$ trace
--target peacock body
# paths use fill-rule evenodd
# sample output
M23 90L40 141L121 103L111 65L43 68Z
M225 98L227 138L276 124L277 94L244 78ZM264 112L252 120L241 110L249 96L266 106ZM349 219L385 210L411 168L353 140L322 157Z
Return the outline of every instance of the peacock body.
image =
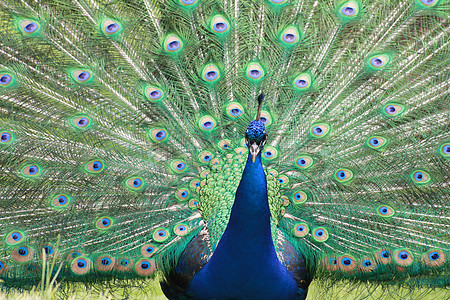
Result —
M162 289L170 299L305 299L310 281L329 280L431 288L450 286L450 223L448 214L450 195L450 3L446 0L365 1L237 0L139 0L119 1L97 0L5 0L0 5L0 276L5 285L23 286L40 281L42 261L50 259L62 266L58 278L86 283L149 277L163 273Z

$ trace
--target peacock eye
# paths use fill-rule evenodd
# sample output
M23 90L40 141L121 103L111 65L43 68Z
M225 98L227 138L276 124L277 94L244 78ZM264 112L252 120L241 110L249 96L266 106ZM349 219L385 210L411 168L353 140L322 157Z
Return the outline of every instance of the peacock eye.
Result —
M31 34L36 32L39 28L39 24L37 22L30 20L23 20L20 24L20 28L22 29L23 33L27 34Z
M50 255L53 254L54 251L52 247L50 246L44 246L44 248L43 248L46 254L46 255Z
M174 227L174 233L179 236L184 236L188 234L189 233L188 228L189 227L185 224L179 224Z
M430 174L422 170L417 170L413 172L411 178L412 176L413 181L418 184L425 184L430 182L431 178Z
M185 201L189 199L190 195L190 194L188 189L180 189L175 193L175 197L180 201Z
M174 54L182 50L183 46L183 44L180 38L176 35L170 35L168 36L167 36L164 42L164 46L166 51L169 53L174 53Z
M180 4L183 5L187 5L187 6L195 4L197 1L198 0L180 0Z
M92 174L100 173L100 172L104 170L104 163L100 160L94 160L85 165L85 170L88 172Z
M97 228L101 230L105 230L110 228L111 227L113 223L113 219L109 217L104 217L99 219L98 219L96 223Z
M294 230L294 234L298 237L305 237L309 232L309 228L308 224L304 223L299 223L295 225Z
M103 257L101 260L101 264L104 266L107 266L111 264L112 263L111 259L107 257Z
M10 84L12 80L12 76L8 74L3 74L1 75L0 76L0 85L5 86L9 85Z
M83 71L79 73L77 77L78 81L83 82L87 81L90 77L91 76L89 72L85 71Z
M352 178L353 180L353 173L351 170L347 169L340 169L335 172L334 176L337 181L342 183L350 181Z
M127 259L123 259L120 261L120 265L122 266L126 266L130 263L129 262Z
M134 176L129 178L125 181L126 187L133 191L137 191L143 188L145 184L145 182L142 178L137 176Z
M230 27L229 24L228 20L223 16L221 15L215 15L212 19L211 24L211 28L213 32L219 35L223 35L229 32Z
M103 22L103 29L105 34L111 36L119 32L121 28L121 26L118 22L114 20L108 19Z
M437 0L420 0L421 3L426 6L433 6L439 1Z
M310 168L314 163L314 159L309 156L305 155L301 155L303 156L298 157L296 161L296 165L299 169L303 169L304 170Z
M170 236L169 232L166 229L162 228L158 228L160 229L156 229L153 235L153 240L161 243L167 240Z
M264 74L264 70L262 67L259 63L252 63L248 65L246 69L246 75L249 80L255 82L257 82L264 77L265 73Z

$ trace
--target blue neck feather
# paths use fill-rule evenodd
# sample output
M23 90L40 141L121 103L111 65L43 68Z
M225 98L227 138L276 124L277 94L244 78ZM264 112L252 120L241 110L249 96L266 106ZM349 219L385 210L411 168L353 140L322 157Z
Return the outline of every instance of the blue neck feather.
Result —
M262 167L260 151L254 163L249 155L236 195L227 227L210 260L194 277L187 291L197 299L296 299L298 289L292 275L280 262L277 257L272 238L270 224L270 212L268 200L266 176Z

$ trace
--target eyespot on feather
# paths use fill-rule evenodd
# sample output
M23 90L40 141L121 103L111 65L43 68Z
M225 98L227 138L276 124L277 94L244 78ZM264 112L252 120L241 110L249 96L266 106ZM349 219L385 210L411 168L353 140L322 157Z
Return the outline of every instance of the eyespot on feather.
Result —
M422 260L421 258L422 263L428 266L433 267L437 267L441 266L446 263L446 256L444 252L440 250L431 250L422 255Z
M401 104L395 103L388 103L390 104L385 105L383 109L383 114L389 117L393 117L401 115L405 110L405 106Z
M59 257L59 253L55 246L51 244L47 244L45 245L39 249L38 253L41 260L43 260L43 251L45 251L46 259L52 259L55 255L57 259Z
M144 94L147 99L152 102L158 102L164 99L165 95L164 91L160 88L155 86L149 85L147 85L144 90Z
M398 249L400 250L396 250L393 255L394 259L395 262L399 265L405 267L410 266L414 261L413 255L412 254L409 250L403 249Z
M203 151L198 154L198 160L201 164L205 164L210 163L214 156L211 152L207 151Z
M122 28L121 24L118 21L110 19L107 19L102 22L102 32L108 36L113 36L117 35L121 32Z
M162 228L158 228L154 231L153 236L153 240L160 243L164 242L168 240L170 236L170 234L166 229Z
M105 230L110 229L114 222L112 218L107 216L100 218L96 221L96 227L100 230Z
M212 116L206 115L199 119L198 124L199 128L205 132L209 132L213 130L216 126L216 122L215 120Z
M232 146L231 141L227 139L224 139L218 142L218 146L220 150L230 150Z
M188 189L186 189L182 188L184 189L180 189L175 193L175 197L176 197L178 201L182 202L188 200L190 198L190 194Z
M198 179L193 179L190 183L190 185L191 189L196 190L199 186L200 188L200 180Z
M6 239L6 243L9 245L15 245L20 243L24 241L25 236L23 232L21 231L15 230L17 231L13 231L7 234Z
M277 177L279 178L277 179L281 186L282 187L286 187L289 183L289 177L285 175L281 175Z
M260 121L267 127L271 125L273 123L273 119L271 115L268 111L262 110L261 113ZM255 117L256 119L256 114Z
M133 261L131 258L127 257L120 257L116 260L115 269L116 269L121 272L128 272L132 270L133 268Z
M188 234L189 232L189 228L187 224L181 223L174 226L173 231L176 235L180 236L184 236Z
M1 275L7 272L7 271L9 267L5 260L1 259L0 260L0 275Z
M136 264L135 267L135 269L136 273L142 276L148 276L155 272L156 270L156 264L154 260L152 259L145 259L147 258L139 260Z
M385 54L378 54L380 55L375 55L370 57L368 60L368 65L371 69L376 70L377 70L381 69L385 67L390 63L391 59L391 58L389 55Z
M142 246L141 249L140 253L145 257L148 258L152 256L157 252L159 248L152 244L146 244Z
M430 182L431 180L431 176L426 172L422 170L415 170L411 175L411 180L412 178L413 182L419 185L426 184Z
M300 91L305 91L311 88L312 84L312 78L310 74L306 73L302 73L298 75L297 75L292 84L295 90Z
M79 257L78 257L71 262L70 268L72 272L78 275L83 275L87 274L90 270L91 266L91 262L88 258L81 256Z
M105 166L102 160L100 160L96 159L98 160L93 160L87 163L85 167L85 170L89 173L95 174L99 173L103 171Z
M357 267L357 263L355 259L352 256L348 255L342 255L344 256L339 256L337 259L337 264L339 269L344 272L349 272L353 271Z
M308 198L306 193L303 191L297 191L293 193L291 197L293 204L302 204L306 202Z
M281 6L287 3L287 0L268 0L270 4L277 6Z
M279 173L277 170L273 169L269 169L267 172L268 175L270 175L275 178L278 177Z
M220 71L216 65L211 63L212 64L208 64L203 68L202 73L202 79L208 83L212 84L213 83L217 82L221 77L221 75Z
M314 159L311 157L307 155L302 155L296 158L296 165L299 169L304 170L308 169L313 166L314 162Z
M416 5L421 9L428 9L432 8L439 3L439 0L416 0Z
M52 208L57 209L63 209L67 207L68 207L71 202L71 197L65 194L59 194L51 198L50 205Z
M382 264L390 264L391 262L392 255L390 250L386 249L382 249L378 251L374 254L376 261Z
M263 78L265 74L265 72L260 63L255 62L249 64L246 69L246 76L250 81L257 82Z
M26 165L26 166L22 168L21 173L22 176L26 178L33 178L38 177L42 174L42 170L40 166L36 164L29 164L31 165Z
M189 202L189 208L193 210L197 209L198 205L198 200L196 199L191 199Z
M322 138L326 136L329 132L330 131L330 127L328 124L322 123L318 123L313 125L310 127L310 133L312 137L317 138Z
M444 143L444 144L440 146L439 151L439 152L442 156L446 158L450 158L450 143Z
M72 70L70 74L71 74L72 79L81 84L85 84L90 82L93 80L93 76L89 70L85 69L74 69L76 70Z
M334 177L338 182L343 183L348 182L353 179L353 173L351 170L342 168L340 169L339 169L334 173Z
M294 235L297 237L305 237L309 232L309 225L306 223L302 222L294 225Z
M350 19L355 17L358 16L359 12L359 5L357 2L353 1L348 1L341 5L338 11L340 17L342 17L345 19Z
M331 255L331 256L324 257L323 261L322 259L322 264L325 269L333 272L338 270L338 261L336 256L335 255Z
M198 0L179 0L179 4L183 7L194 7L198 2Z
M369 137L366 143L367 146L373 149L379 149L386 145L387 145L388 141L387 138L386 138L379 136L373 136Z
M216 15L214 16L213 16L210 23L210 27L213 32L219 35L222 35L227 34L230 30L230 26L229 22L224 16L220 15Z
M143 190L146 184L143 178L139 176L131 176L125 180L125 187L132 191L138 191Z
M150 137L153 142L160 143L166 141L169 137L167 130L163 128L152 128L151 130L150 128L149 135Z
M358 270L362 272L372 272L377 269L378 266L375 260L370 258L366 258L368 257L361 259L360 262L358 266Z
M15 77L11 74L7 72L1 72L0 70L0 87L8 87L12 85L14 81Z
M282 43L287 46L291 46L296 44L299 42L300 38L300 34L297 28L293 26L290 26L281 32L281 33L279 38Z
M113 270L115 266L115 262L116 262L115 258L109 255L100 255L95 261L95 266L98 271L105 272L109 272Z
M226 110L227 115L231 118L235 118L234 119L241 117L244 113L244 109L243 106L239 103L235 102L232 102L227 105Z
M289 206L290 202L288 197L284 195L283 194L280 198L283 206Z
M22 32L23 33L27 35L31 35L35 34L39 31L40 27L40 25L37 21L31 20L23 20L21 21L20 22L20 29Z
M89 128L92 124L92 122L90 118L86 116L79 116L74 118L73 118L70 123L76 128L79 129L84 129Z
M242 155L246 154L248 150L247 148L243 147L238 147L234 149L235 153Z
M312 235L313 239L317 242L324 242L328 240L329 236L329 234L327 230L323 227L320 227L316 228L312 231Z
M278 156L278 150L275 148L271 146L265 146L262 155L262 157L264 161L271 161L277 158Z
M175 34L171 34L166 37L164 43L164 50L170 54L176 54L180 52L183 48L183 43L181 39L176 35Z
M169 165L170 168L174 173L179 174L184 172L187 170L187 166L185 161L181 160L173 160Z
M20 262L26 262L31 260L32 259L33 259L34 254L34 250L29 247L25 245L22 246L14 248L11 252L11 256L15 261Z
M387 205L382 205L377 208L377 213L382 217L386 217L384 218L391 217L395 214L395 210L391 207Z

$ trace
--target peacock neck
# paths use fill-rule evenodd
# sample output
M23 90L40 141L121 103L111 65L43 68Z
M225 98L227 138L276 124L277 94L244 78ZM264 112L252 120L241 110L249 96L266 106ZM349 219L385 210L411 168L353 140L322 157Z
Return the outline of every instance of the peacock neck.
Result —
M218 244L210 260L194 277L190 285L189 292L197 299L248 299L250 294L252 299L294 299L297 295L298 288L291 274L281 264L277 257L272 238L270 223L271 216L268 202L267 183L261 160L261 153L259 153L255 161L249 156L238 187L227 227Z
M224 242L224 245L217 245L223 247L227 246L236 247L237 242L241 244L243 248L250 249L257 247L259 251L265 251L269 252L274 251L270 225L270 219L271 215L268 200L267 185L266 176L263 169L261 159L261 151L257 156L255 162L252 162L252 158L249 154L242 176L240 183L237 189L235 199L230 216L229 222L224 234L232 236L231 241L235 241L230 245Z

